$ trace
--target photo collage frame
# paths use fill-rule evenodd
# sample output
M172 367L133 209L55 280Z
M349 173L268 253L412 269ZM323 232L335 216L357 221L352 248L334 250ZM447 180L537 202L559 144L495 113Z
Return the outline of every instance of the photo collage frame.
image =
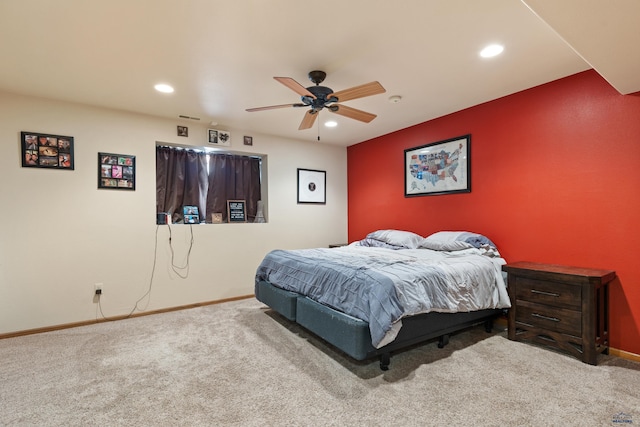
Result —
M74 138L70 136L65 136L22 131L21 134L22 167L48 168L53 169L74 170L74 159L73 148Z
M107 153L98 153L98 189L105 189L135 190L135 156L130 155Z

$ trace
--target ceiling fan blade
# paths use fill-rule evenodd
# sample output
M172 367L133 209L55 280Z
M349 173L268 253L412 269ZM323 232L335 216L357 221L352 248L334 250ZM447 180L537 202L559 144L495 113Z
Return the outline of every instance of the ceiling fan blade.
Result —
M316 96L309 91L304 87L292 78L286 77L274 77L274 79L278 81L292 90L302 96L307 96L313 98L311 99L316 99Z
M299 130L303 130L308 129L312 127L317 118L318 114L317 112L313 110L308 110L305 114L301 123L299 127Z
M377 115L343 105L334 105L329 110L335 113L349 118L368 123L378 116Z
M350 100L364 97L378 94L386 92L386 91L379 82L376 81L347 89L341 91L335 92L330 95L330 98L337 98L337 101L333 102L342 102Z
M251 112L267 110L283 108L296 107L302 107L306 106L305 104L297 103L295 104L287 104L268 106L262 107L250 108L246 109L246 111Z

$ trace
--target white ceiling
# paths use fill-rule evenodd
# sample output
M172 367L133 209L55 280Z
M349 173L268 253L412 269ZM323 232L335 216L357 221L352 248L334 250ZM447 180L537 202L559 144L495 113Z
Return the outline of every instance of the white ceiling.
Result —
M1 0L0 5L0 90L172 118L182 126L194 122L178 118L182 115L200 118L200 123L218 122L216 128L315 141L320 131L321 143L347 146L594 67L613 86L623 94L640 91L640 24L640 0L398 0L326 0L315 2L295 0ZM306 87L312 85L306 74L315 68L328 73L324 85L336 91L377 80L386 88L387 93L344 102L349 106L379 115L368 125L322 110L318 125L331 118L339 123L333 130L320 125L304 131L297 130L305 110L290 108L249 113L246 108L300 102L299 95L274 80L274 76L291 77ZM483 60L477 53L490 42L506 46L502 56ZM152 87L160 81L175 86L174 94L159 94ZM390 103L389 96L401 95L401 103Z

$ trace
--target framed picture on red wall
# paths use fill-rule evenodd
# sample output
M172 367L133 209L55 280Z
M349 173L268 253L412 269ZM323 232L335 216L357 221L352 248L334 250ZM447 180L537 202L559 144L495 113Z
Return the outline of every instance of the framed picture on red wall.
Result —
M470 157L470 151L471 135L465 135L404 150L405 197L471 192Z

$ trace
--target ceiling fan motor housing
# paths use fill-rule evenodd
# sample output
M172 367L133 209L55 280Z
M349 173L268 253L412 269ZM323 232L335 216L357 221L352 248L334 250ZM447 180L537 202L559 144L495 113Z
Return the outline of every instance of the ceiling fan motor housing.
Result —
M327 103L334 102L336 101L331 99L331 95L334 91L330 88L317 85L319 86L311 86L306 89L313 94L316 98L314 99L308 96L302 96L301 99L304 104L311 106L315 109L321 109L325 107Z

